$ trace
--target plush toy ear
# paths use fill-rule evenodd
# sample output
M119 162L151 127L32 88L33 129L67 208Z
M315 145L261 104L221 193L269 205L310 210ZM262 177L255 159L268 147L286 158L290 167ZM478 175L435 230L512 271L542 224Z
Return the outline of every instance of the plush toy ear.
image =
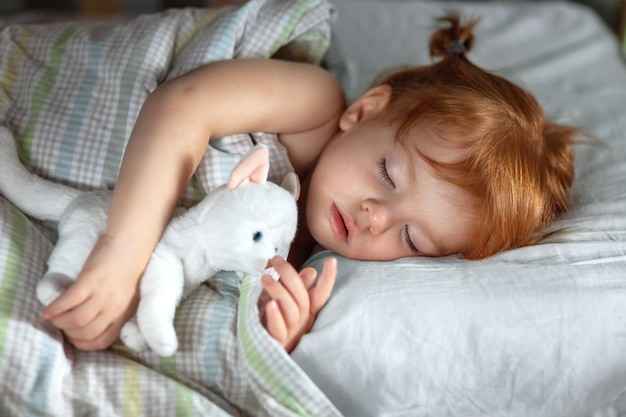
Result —
M269 149L264 145L258 143L247 156L238 163L231 174L230 178L227 185L229 189L235 189L248 180L255 183L263 184L267 181L269 170Z
M293 196L296 201L299 199L301 189L299 179L297 175L293 172L288 172L284 177L281 182L280 186L289 192Z

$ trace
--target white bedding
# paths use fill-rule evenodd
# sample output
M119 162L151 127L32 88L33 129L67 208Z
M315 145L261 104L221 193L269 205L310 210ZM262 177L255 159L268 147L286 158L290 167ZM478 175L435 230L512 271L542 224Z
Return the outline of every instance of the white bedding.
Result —
M626 133L626 66L615 38L591 10L568 3L470 3L339 0L327 65L339 78L353 99L365 90L379 72L395 65L429 63L427 44L437 18L449 10L458 10L464 17L480 17L474 50L468 55L473 62L523 85L536 95L552 120L580 126L600 141L598 145L576 146L576 177L569 210L554 226L565 230L538 246L509 251L482 261L466 261L457 257L406 259L390 262L357 262L340 258L338 284L329 302L320 315L312 332L304 337L292 356L346 416L410 416L605 417L626 416ZM319 268L330 252L322 252L311 259L310 264Z

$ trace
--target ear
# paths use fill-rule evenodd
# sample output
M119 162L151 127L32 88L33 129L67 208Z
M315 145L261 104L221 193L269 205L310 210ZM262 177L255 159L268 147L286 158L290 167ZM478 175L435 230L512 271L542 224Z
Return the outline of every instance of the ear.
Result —
M280 186L289 192L293 196L296 201L299 199L301 189L299 180L297 175L293 172L288 172L285 176L281 182Z
M339 127L342 131L346 131L356 124L363 120L381 113L387 106L391 98L392 92L392 88L388 85L381 85L371 89L356 100L345 110L339 122Z
M248 180L255 183L263 184L267 181L269 170L269 149L264 145L258 144L236 166L231 174L227 185L229 189L235 189Z

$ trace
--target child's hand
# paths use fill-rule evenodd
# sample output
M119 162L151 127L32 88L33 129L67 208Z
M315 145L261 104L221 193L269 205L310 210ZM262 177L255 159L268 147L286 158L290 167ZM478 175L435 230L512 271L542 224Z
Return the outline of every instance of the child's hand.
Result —
M324 264L322 274L315 287L312 287L318 272L312 268L305 268L299 274L293 266L280 257L275 257L270 262L280 276L280 280L276 281L268 275L262 276L262 285L272 299L266 303L266 326L270 335L283 345L289 353L294 349L302 336L310 330L318 313L330 297L335 281L337 269L337 263L335 258L329 258Z
M99 350L107 348L117 339L123 325L135 312L139 300L138 284L142 269L133 255L134 251L123 245L117 244L110 238L103 236L99 240L92 251L75 283L43 310L43 317L64 332L69 342L81 350Z

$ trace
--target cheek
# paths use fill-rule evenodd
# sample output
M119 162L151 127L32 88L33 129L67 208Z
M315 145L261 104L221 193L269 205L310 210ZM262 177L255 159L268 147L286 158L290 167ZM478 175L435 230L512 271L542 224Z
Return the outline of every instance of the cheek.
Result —
M318 235L322 229L324 217L324 206L326 206L330 203L326 203L327 199L323 193L323 188L318 187L315 185L319 184L314 176L311 181L307 194L304 210L306 227L319 244Z
M352 258L367 261L389 261L408 256L407 250L395 242L387 241L379 241L357 246L355 245L352 249Z
M363 138L345 133L344 134L332 140L324 149L319 159L318 165L322 165L324 169L336 172L340 172L353 165L363 159L363 154L371 151L371 146Z
M307 204L306 217L306 226L309 232L315 241L326 248L335 250L335 248L331 247L334 243L334 235L331 228L329 218L329 205L321 203L319 199L314 199L311 204Z

